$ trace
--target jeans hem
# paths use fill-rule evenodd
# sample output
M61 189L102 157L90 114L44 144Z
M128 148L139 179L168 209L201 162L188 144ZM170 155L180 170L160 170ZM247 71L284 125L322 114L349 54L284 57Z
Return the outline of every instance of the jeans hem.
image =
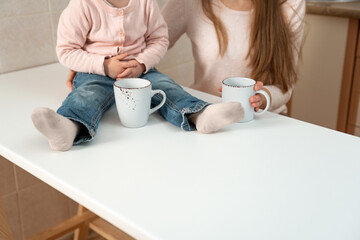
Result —
M93 128L89 125L83 121L78 118L72 117L73 116L68 116L65 114L59 112L57 113L65 117L70 120L74 121L81 124L82 125L87 129L88 134L86 135L80 135L82 136L77 135L73 143L73 145L76 145L81 143L90 141L94 138L96 133L94 128ZM64 108L68 108L66 107L61 107ZM70 107L69 109L71 109Z
M182 109L181 113L183 120L180 127L181 127L182 130L188 131L192 131L196 130L196 128L195 124L191 123L189 120L187 115L196 113L202 111L206 106L210 105L210 103L204 102L194 105L196 106L192 108L186 108Z
M69 117L68 119L72 120L81 124L88 130L88 135L78 136L77 135L74 141L73 144L74 145L80 144L84 142L88 142L92 140L95 136L95 130L90 127L85 123L82 121L78 119L76 119Z

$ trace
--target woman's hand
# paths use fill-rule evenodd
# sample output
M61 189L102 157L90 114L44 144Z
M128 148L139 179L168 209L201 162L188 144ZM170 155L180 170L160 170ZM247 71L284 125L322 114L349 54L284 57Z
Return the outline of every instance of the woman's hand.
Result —
M117 75L116 80L118 80L124 78L136 78L140 76L144 73L145 69L145 65L140 63L136 60L130 60L129 63L132 66L128 68L121 73Z
M264 95L258 93L254 97L253 95L250 99L251 106L257 111L260 109L264 109L266 107L267 101ZM254 90L257 91L261 89L267 92L269 92L263 87L263 83L258 81L257 81L255 85L254 86Z

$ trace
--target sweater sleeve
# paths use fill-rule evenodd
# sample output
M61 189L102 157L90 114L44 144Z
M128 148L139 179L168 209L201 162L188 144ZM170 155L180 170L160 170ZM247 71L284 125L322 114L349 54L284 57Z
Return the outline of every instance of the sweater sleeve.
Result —
M283 93L283 91L278 87L274 85L265 85L264 87L270 92L271 96L271 103L268 110L277 113L286 113L286 105L285 105L290 99L292 95L293 91L293 87L288 90L287 92Z
M295 67L297 68L299 57L300 52L303 39L304 31L305 6L305 0L288 0L285 4L285 10L289 22L290 28L294 33L293 45L294 49L294 58ZM285 105L290 99L294 90L294 86L291 86L287 92L283 93L279 87L273 85L271 86L265 86L269 91L271 95L272 101L269 110L274 112L279 113L287 109L283 109Z
M166 24L167 23L169 31L169 39L170 43L169 48L171 48L181 36L183 34L186 32L186 22L187 16L186 18L185 0L168 0L164 6L162 10L162 14L163 14Z
M57 35L57 42L56 51L60 63L69 68L78 72L94 73L101 75L105 75L103 68L104 56L89 53L83 49L89 32L92 24L90 19L88 10L82 0L71 0L67 8L62 13L59 20Z
M168 33L167 26L162 16L158 5L156 0L149 0L147 4L146 10L147 20L147 30L145 34L146 48L139 54L134 58L139 62L144 64L146 68L146 72L148 71L161 61L161 59L165 54L168 48L169 43L168 38Z

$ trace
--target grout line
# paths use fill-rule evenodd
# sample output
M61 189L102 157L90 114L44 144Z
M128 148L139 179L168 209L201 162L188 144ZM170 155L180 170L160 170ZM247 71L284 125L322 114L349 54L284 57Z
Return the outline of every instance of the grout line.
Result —
M43 11L45 12L39 12L30 14L22 15L18 15L3 17L0 18L0 21L3 20L13 19L26 17L30 17L34 16L43 15L49 14L49 12L47 11Z
M23 220L22 215L20 209L20 201L18 191L16 194L17 200L18 216L21 233L23 239L27 239L25 237Z
M15 181L16 191L17 193L19 190L19 186L17 176L16 167L14 163L13 165L13 169Z
M46 63L38 64L31 66L23 67L15 69L8 71L1 72L0 70L0 74L3 74L15 72L22 70L30 69L33 68L47 65L55 63L58 63L57 59L56 61L50 61Z
M17 175L16 166L17 165L13 164L13 168L15 181L16 191L16 203L18 210L18 216L19 222L22 238L25 239L24 228L24 226L21 211L20 205L19 192L19 186L18 179Z

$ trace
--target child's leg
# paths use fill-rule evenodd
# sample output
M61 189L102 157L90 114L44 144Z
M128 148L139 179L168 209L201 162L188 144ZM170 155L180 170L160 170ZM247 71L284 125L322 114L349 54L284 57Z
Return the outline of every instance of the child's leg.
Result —
M60 108L55 112L49 109L40 108L35 110L32 116L34 124L47 138L52 149L65 151L71 148L72 144L77 144L82 142L89 141L94 137L98 127L98 123L103 113L107 110L114 104L113 87L114 79L104 76L82 73L77 73L74 79L74 89L67 97ZM61 137L62 139L66 139L67 143L57 143L52 136L56 135L58 132L62 132L66 137ZM75 127L68 127L75 123ZM61 145L68 146L67 147L61 147Z
M166 94L167 98L163 107L159 109L159 113L167 120L171 123L182 128L183 129L188 131L197 129L199 132L206 133L214 132L226 126L239 121L244 117L243 109L240 103L222 103L210 105L210 104L192 96L170 78L154 69L153 69L140 77L150 80L153 85L153 89L162 89ZM162 99L162 96L155 95L152 100L152 105L158 105Z

